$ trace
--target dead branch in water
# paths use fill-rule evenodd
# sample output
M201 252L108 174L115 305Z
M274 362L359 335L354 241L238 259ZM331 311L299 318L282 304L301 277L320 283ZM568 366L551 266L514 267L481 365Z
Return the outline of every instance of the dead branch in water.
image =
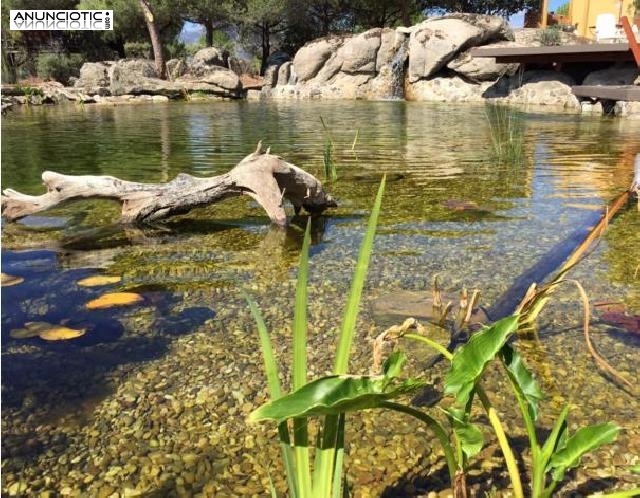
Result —
M151 184L127 181L110 176L72 176L46 171L41 175L48 192L39 196L26 195L11 189L4 190L1 199L2 216L11 221L51 208L65 201L84 198L107 198L122 202L121 223L144 223L157 221L172 216L186 213L195 208L214 203L229 197L247 195L253 198L263 207L274 224L284 226L287 220L283 204L284 199L290 200L297 214L303 208L313 214L337 205L330 195L325 192L320 181L312 175L277 156L263 151L260 142L256 151L246 157L227 173L218 176L201 178L182 173L168 183Z

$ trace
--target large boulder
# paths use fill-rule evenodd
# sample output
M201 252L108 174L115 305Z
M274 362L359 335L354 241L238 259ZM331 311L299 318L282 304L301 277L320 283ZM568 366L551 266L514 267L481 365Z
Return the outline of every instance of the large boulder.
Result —
M376 72L378 72L385 66L391 64L397 52L399 46L404 43L407 38L408 40L408 34L388 28L384 28L381 32L380 37L380 46L376 55Z
M420 80L407 86L406 97L407 100L438 102L480 102L484 100L484 94L492 83L484 82L480 84L472 83L458 76L452 76L450 77L437 77L427 80Z
M293 64L299 82L304 82L313 78L317 75L319 71L328 59L333 55L334 51L341 43L341 39L333 38L325 38L313 41L300 48L294 57Z
M470 55L469 51L465 51L447 64L447 68L452 70L467 79L473 82L490 81L494 81L505 75L511 76L517 71L519 64L515 63L507 64L501 63L497 63L495 58L484 57L480 58L475 58Z
M175 83L182 86L188 91L197 91L225 97L236 98L241 96L242 86L240 79L232 70L218 66L214 66L209 68L207 73L199 76L192 75L191 73L176 79Z
M281 86L290 84L291 80L292 70L291 72L292 66L292 61L287 61L280 66L278 70L277 81L277 85L281 85Z
M182 76L187 73L188 69L188 65L184 59L171 59L166 63L167 74L168 80L174 80Z
M585 78L582 83L584 85L633 85L635 81L640 75L640 70L634 63L630 63L626 64L617 64L609 68L590 72Z
M245 59L241 59L236 57L229 57L228 61L228 67L235 73L239 76L246 74L254 74L252 67L251 61Z
M345 40L344 44L337 50L337 58L340 62L339 70L345 73L352 74L364 73L369 74L375 74L376 68L377 54L381 44L381 35L383 30L380 28L375 28L362 33L349 39Z
M222 67L216 67L211 69L208 73L197 79L204 83L217 86L225 90L232 91L239 91L242 87L239 77L230 69Z
M110 94L110 90L111 72L115 63L111 61L95 62L84 63L80 70L80 77L75 81L74 86L82 90L84 93L92 95L96 94L104 96Z
M431 77L450 61L460 52L470 47L496 40L512 39L513 35L505 20L499 17L474 14L452 14L429 19L412 28L409 44L409 81L413 82Z
M225 66L224 58L224 52L221 50L214 47L207 47L197 51L194 55L192 65L216 66Z
M634 101L617 101L614 106L613 112L615 116L625 117L632 120L640 120L640 102Z
M279 69L277 65L271 65L266 68L263 78L263 85L269 87L273 87L277 85L278 79L278 69Z
M572 77L564 73L551 70L531 70L525 72L521 75L514 75L509 80L508 95L503 99L511 103L540 105L561 107L567 109L580 109L580 103L576 96L573 95L571 89L576 83Z
M150 60L140 59L124 59L115 63L111 72L110 90L112 95L117 96L128 94L135 95L145 94L156 95L165 95L171 97L177 97L180 91L170 85L171 82L159 79L154 62Z

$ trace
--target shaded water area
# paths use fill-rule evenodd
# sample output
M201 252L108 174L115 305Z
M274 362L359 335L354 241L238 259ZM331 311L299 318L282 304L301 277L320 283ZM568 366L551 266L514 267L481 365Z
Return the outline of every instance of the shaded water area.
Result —
M264 313L283 366L289 364L296 268L306 217L296 218L286 230L270 227L264 212L249 198L236 198L145 229L118 226L118 207L108 201L90 200L72 203L12 224L3 223L2 272L24 278L24 282L2 289L2 495L45 496L267 496L270 474L279 490L286 489L272 425L248 426L246 416L268 398L255 327L241 294L243 288L255 297ZM428 297L436 274L445 290L454 294L464 286L482 290L481 304L489 308L521 273L628 185L632 177L632 154L640 149L640 122L530 113L525 114L525 165L497 164L492 158L484 107L394 102L225 102L213 104L175 103L144 106L25 108L2 119L2 184L31 194L42 193L39 177L45 168L68 174L108 174L135 181L164 182L183 172L203 176L223 173L254 149L259 138L287 160L321 176L324 135L319 118L322 114L335 140L339 179L328 187L340 206L313 220L309 295L310 373L315 377L331 370L336 334L367 217L382 173L388 180L351 363L352 372L367 372L371 362L371 339L402 316L373 312L374 305L410 290ZM558 492L567 496L640 484L629 467L640 464L640 405L637 395L601 374L590 359L582 336L581 305L576 291L567 285L539 319L539 342L520 340L517 344L548 395L542 406L539 427L549 429L565 402L573 405L570 427L612 420L624 428L615 443L587 456ZM347 422L347 472L356 496L416 496L447 491L447 472L440 450L426 429L398 415L375 411L352 415ZM631 206L618 217L593 253L570 273L585 287L593 304L614 303L615 315L640 316L640 214ZM640 335L596 307L592 311L592 336L601 354L629 379L638 380ZM487 429L488 446L472 465L469 480L476 494L509 486L500 454ZM504 378L490 371L484 386L494 400L516 447L524 448L524 430ZM15 339L8 334L28 322L44 322L88 329L84 337L50 343L39 338ZM84 305L106 291L140 292L145 301L128 307L89 311ZM423 373L433 353L410 346L410 372ZM77 281L97 274L122 276L120 283L82 288ZM443 362L424 372L438 393L442 391ZM426 391L419 401L427 405L433 396Z

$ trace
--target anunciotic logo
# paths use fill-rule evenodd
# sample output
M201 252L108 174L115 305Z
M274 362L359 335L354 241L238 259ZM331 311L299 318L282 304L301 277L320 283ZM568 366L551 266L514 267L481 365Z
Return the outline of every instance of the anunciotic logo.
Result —
M10 10L10 30L113 30L113 10Z

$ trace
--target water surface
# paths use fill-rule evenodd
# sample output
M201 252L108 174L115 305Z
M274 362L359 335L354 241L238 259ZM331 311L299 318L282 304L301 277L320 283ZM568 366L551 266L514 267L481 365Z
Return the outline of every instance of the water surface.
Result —
M305 218L294 219L286 231L269 227L266 215L254 201L238 197L153 227L121 227L115 203L92 200L71 203L14 224L3 223L2 272L23 277L24 283L2 289L3 492L69 491L74 496L95 496L135 490L153 495L249 495L267 490L267 468L278 469L271 427L246 427L245 416L267 398L254 327L239 290L248 289L264 311L283 364L287 366L295 275ZM640 122L529 112L524 115L525 164L499 164L492 155L485 107L395 102L218 102L116 106L65 106L20 109L2 120L2 184L32 194L42 193L40 174L45 168L67 174L105 174L135 181L164 182L183 172L204 177L225 172L263 141L273 152L321 177L324 136L319 115L328 123L336 148L339 180L327 187L340 206L313 220L310 285L310 373L317 376L330 369L335 334L369 210L383 173L388 179L351 369L366 372L370 361L370 340L387 324L371 312L373 300L405 290L429 292L436 274L447 291L457 293L463 286L482 290L482 303L488 308L524 270L578 227L586 226L613 197L631 182L633 154L640 150ZM567 287L540 320L540 342L521 345L549 395L540 424L549 427L564 402L576 403L575 424L613 419L626 429L616 445L594 454L577 476L578 490L621 487L634 480L627 468L639 463L638 398L597 371L582 340L578 294ZM380 414L353 417L349 469L362 495L410 495L445 486L431 471L443 464L427 433L407 421ZM613 223L607 236L573 274L589 292L592 303L613 302L629 316L640 315L638 213L629 208ZM602 355L629 378L638 379L638 336L619 325L604 321L596 307L592 332ZM12 339L8 334L30 321L88 328L87 335L73 341L51 343L38 339ZM84 304L108 290L140 292L144 298L142 305L99 311L86 310ZM497 378L489 387L515 436L520 423ZM505 486L499 478L500 461L487 454L475 481ZM104 273L123 277L120 283L95 289L76 285L84 277ZM414 351L411 368L419 372L428 359L426 351ZM442 366L428 373L439 387Z

